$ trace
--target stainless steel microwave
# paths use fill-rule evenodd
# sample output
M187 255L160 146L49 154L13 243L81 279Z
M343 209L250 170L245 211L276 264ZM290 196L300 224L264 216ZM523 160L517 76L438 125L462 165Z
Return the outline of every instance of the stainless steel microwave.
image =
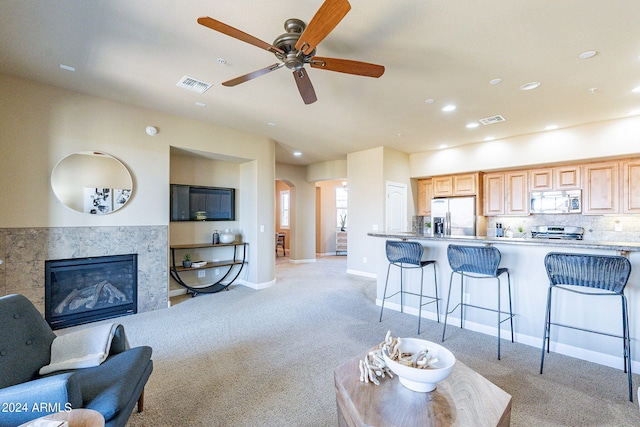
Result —
M572 190L568 191L553 191L531 192L530 213L535 214L556 214L581 213L581 190Z

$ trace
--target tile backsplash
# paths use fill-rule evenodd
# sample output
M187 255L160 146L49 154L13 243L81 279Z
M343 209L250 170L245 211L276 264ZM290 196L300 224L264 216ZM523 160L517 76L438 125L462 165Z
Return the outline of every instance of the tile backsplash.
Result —
M502 223L503 229L512 228L515 237L522 237L518 231L519 226L523 229L524 237L531 237L531 227L541 225L578 226L585 228L584 241L632 242L640 242L640 215L599 215L563 214L556 215L546 214L519 216L493 216L487 217L487 235L495 238L496 223ZM412 223L412 231L422 234L425 221L430 221L430 217L414 216Z

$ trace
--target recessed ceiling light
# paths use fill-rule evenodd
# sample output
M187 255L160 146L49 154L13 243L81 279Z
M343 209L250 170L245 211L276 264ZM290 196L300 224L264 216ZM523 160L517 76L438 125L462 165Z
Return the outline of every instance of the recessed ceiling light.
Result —
M429 99L425 100L426 105L427 104L431 104L435 103L435 100L433 99Z
M640 115L640 110L633 110L631 111L626 115L631 116Z
M205 103L200 102L196 102L195 105L199 107L206 107L207 104Z
M292 153L293 155L297 157L302 156L302 153L298 151L296 151Z
M640 93L640 86L633 88L632 91L634 93Z
M60 68L65 70L74 72L75 70L75 68L74 67L62 64L60 64Z
M493 136L488 136L484 138L485 143L486 142L495 140L495 137Z
M396 136L400 138L404 136L403 135L402 133L397 133Z
M449 104L451 105L447 105L444 107L442 109L443 112L450 112L456 110L456 107L457 106Z
M273 127L277 126L277 124L273 122L268 122L267 125Z
M468 124L467 123L466 128L467 128L471 129L476 128L480 125L476 122L473 122Z
M437 148L441 149L445 149L448 148L448 145L444 144L442 144Z
M525 84L520 87L520 90L526 90L524 91L532 90L537 88L542 84L539 82L530 82Z
M552 124L553 125L549 125L545 127L545 130L550 131L548 130L553 130L558 129L558 125Z
M592 50L588 51L586 51L579 54L579 58L583 59L587 59L592 57L596 55L597 53L596 51Z
M502 79L498 78L497 78L490 80L489 84L490 83L492 85L496 85L501 83L502 81Z

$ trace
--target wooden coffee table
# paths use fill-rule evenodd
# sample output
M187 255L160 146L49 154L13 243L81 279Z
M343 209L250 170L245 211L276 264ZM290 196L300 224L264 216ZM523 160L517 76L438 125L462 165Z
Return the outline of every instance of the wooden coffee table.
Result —
M366 356L366 352L345 362L334 370L338 419L339 427L392 426L497 426L504 427L510 425L511 405L511 396L458 360L451 375L446 381L439 382L435 391L427 393L413 392L400 384L396 375L391 379L387 377L381 379L381 385L360 382L358 362Z

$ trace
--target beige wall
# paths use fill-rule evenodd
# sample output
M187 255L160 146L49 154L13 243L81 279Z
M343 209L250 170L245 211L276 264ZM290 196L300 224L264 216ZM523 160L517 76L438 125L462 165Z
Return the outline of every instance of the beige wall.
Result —
M562 162L581 161L640 154L640 116L623 119L596 123L564 129L463 146L456 148L418 153L410 155L411 177L425 177L475 171L487 171L508 168L550 164Z
M169 225L170 146L240 159L245 162L239 164L239 227L249 246L249 264L244 280L257 286L275 281L275 270L273 241L274 218L275 143L267 138L188 119L80 94L0 74L0 92L4 95L0 107L0 141L3 151L0 161L0 228L29 227L114 226L137 225ZM49 177L55 164L70 153L89 150L103 151L121 160L133 175L134 193L129 203L122 210L109 215L95 216L74 212L60 203L55 197L49 184ZM146 125L154 125L160 130L154 138L145 134Z
M355 274L375 275L376 271L375 261L378 257L377 246L371 244L367 233L372 232L374 225L381 232L384 228L384 180L383 176L384 166L384 147L379 147L372 149L349 154L347 159L348 165L349 199L349 214L347 270Z
M308 166L307 171L307 181L314 182L328 180L347 179L347 160L336 160L334 161L320 162Z

